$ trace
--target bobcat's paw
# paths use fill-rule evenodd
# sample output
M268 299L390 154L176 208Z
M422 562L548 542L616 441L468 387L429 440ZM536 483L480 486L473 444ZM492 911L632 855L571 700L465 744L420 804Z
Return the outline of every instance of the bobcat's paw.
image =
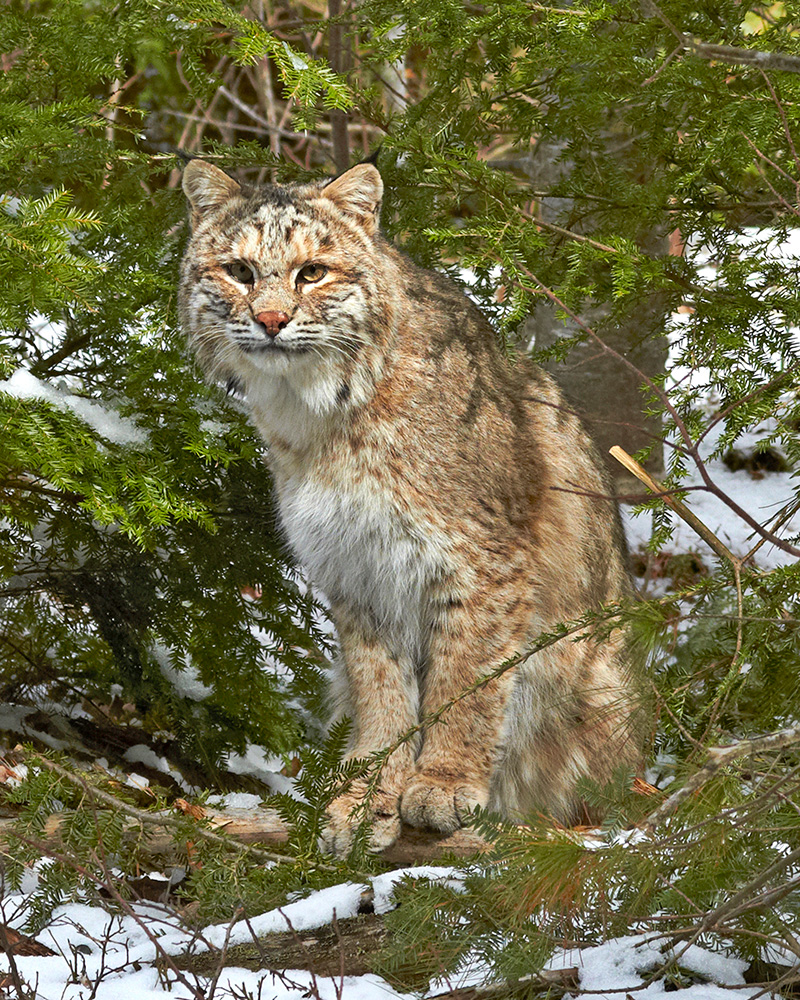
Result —
M459 776L440 777L421 772L411 779L403 794L401 805L401 814L404 821L415 827L426 827L449 834L463 825L468 813L475 808L485 806L488 800L488 789Z
M350 793L340 796L331 803L327 811L327 821L320 838L320 849L338 857L345 857L351 849L359 823L366 820L369 825L368 848L371 852L378 852L394 843L400 834L401 824L399 809L399 796L379 791L373 798L370 809L366 814L362 806L363 796Z

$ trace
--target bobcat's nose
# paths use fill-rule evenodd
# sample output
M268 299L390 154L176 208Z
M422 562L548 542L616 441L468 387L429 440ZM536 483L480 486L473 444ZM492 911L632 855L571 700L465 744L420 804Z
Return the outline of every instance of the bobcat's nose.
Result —
M256 321L263 326L268 336L272 338L276 337L281 330L289 323L290 318L285 312L279 311L263 311L256 315Z

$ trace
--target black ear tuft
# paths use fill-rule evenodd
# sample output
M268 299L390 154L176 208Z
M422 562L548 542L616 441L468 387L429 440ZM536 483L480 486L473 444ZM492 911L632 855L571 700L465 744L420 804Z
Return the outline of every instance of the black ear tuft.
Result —
M370 154L359 162L363 164L370 164L378 167L378 158L380 153L382 149L382 143Z

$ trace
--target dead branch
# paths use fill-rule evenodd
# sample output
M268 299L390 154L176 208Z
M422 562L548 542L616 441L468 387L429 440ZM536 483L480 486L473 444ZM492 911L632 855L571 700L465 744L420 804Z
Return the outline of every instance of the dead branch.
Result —
M718 555L736 565L740 565L740 560L724 544L673 492L667 489L658 481L651 476L644 468L619 446L614 446L609 451L614 458L649 488L654 495L662 499L664 503L677 513Z
M680 47L704 59L754 67L762 71L771 70L796 73L800 73L800 57L778 52L774 52L709 43L693 38L690 34L680 31L661 10L654 0L646 0L646 6L664 24L680 43Z
M696 792L724 766L741 757L777 750L800 743L800 726L795 726L765 736L742 740L727 746L708 748L709 761L689 778L682 787L672 794L641 822L641 828L651 832L667 818L673 814L681 803Z
M247 851L257 859L285 862L293 861L290 855L262 849L254 845L277 847L288 844L289 828L273 809L239 810L206 810L206 819L213 827L213 831L198 826L192 836ZM445 837L434 832L404 826L400 839L381 853L382 858L393 867L432 862L448 854L460 857L470 857L489 848L490 844L474 831L463 829ZM180 848L175 841L176 817L166 812L149 812L129 807L110 796L114 808L122 808L129 816L127 827L132 838L140 838L143 828L146 832L142 853L157 860L177 863ZM54 848L61 844L61 829L71 814L65 811L48 816L41 836L45 844ZM0 854L7 852L15 838L13 819L2 818L0 822Z

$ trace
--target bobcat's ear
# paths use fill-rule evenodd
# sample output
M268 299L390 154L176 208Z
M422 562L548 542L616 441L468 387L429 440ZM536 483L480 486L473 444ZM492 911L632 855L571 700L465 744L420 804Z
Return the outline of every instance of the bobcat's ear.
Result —
M228 200L241 192L239 184L218 168L200 159L193 159L186 166L183 173L182 186L192 209L192 218L193 224L207 213L221 206Z
M369 163L359 163L333 180L322 189L321 196L330 200L345 213L356 216L363 227L371 236L378 227L378 220L383 192L383 184L380 174L375 166Z

